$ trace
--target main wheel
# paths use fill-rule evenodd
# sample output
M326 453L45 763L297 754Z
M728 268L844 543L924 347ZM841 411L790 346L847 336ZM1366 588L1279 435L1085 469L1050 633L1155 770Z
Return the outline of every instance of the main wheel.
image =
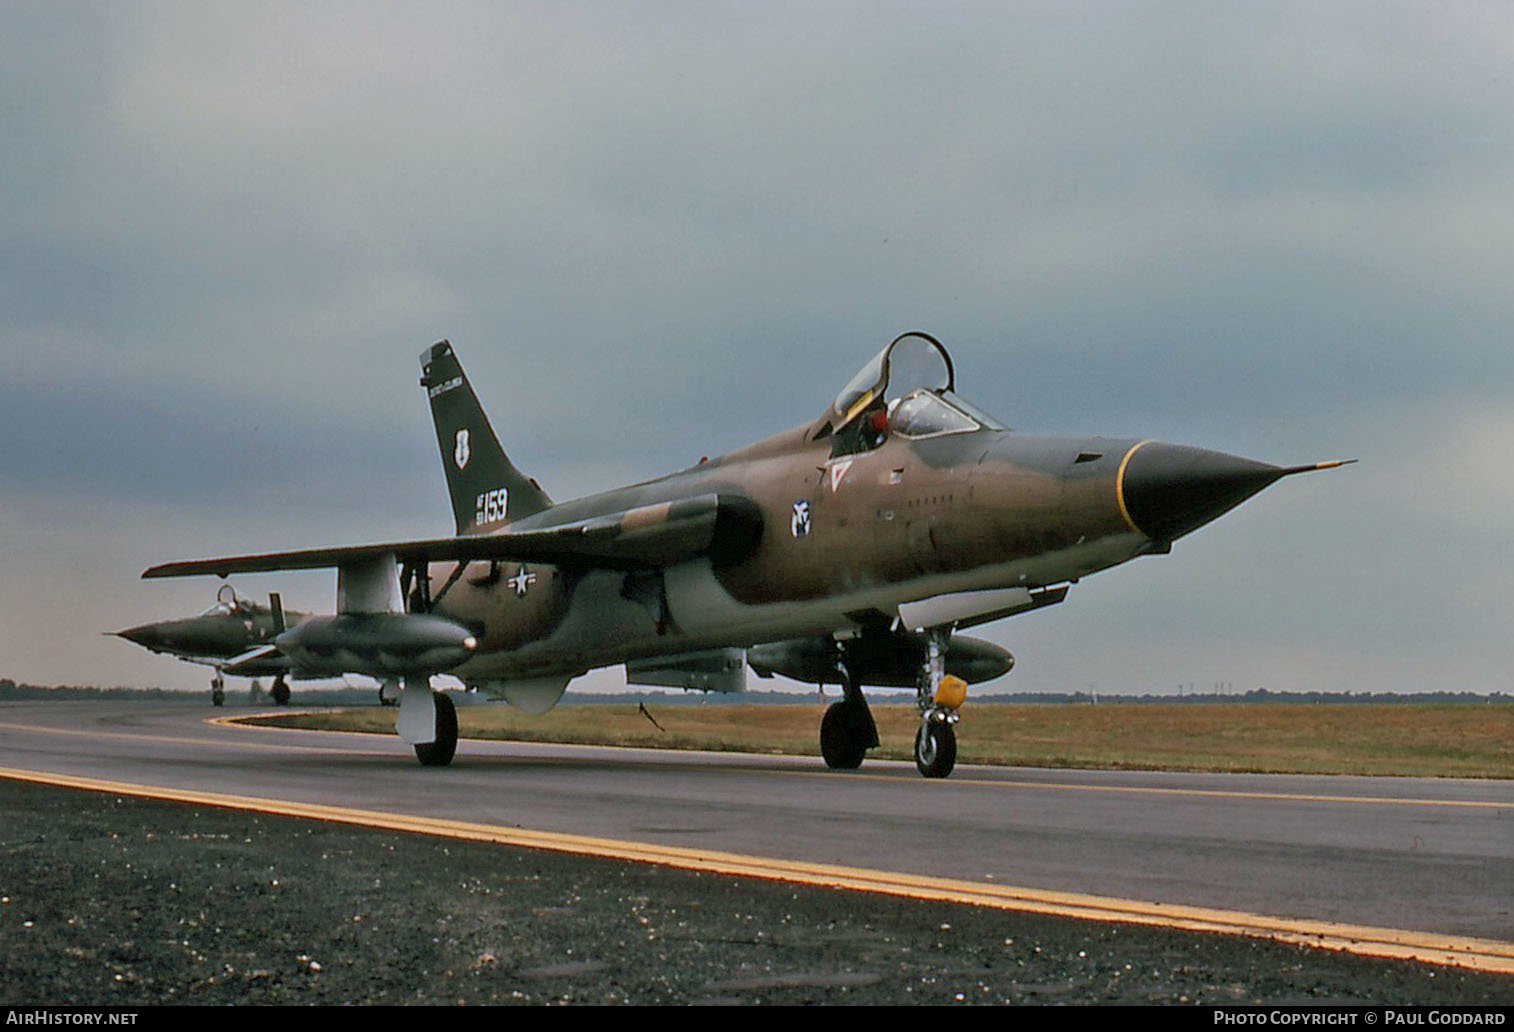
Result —
M450 764L454 758L458 736L457 716L452 700L443 693L433 693L436 723L436 736L433 742L414 745L418 761L425 766L445 766Z
M823 716L820 734L821 752L827 766L833 769L857 769L862 763L868 746L866 742L856 734L858 722L847 703L841 700L829 706Z
M954 729L950 723L931 721L918 729L915 741L915 756L917 767L922 776L929 778L945 778L953 771L957 750Z
M286 682L281 678L276 678L271 688L270 694L275 705L282 706L289 704L291 697L291 692Z

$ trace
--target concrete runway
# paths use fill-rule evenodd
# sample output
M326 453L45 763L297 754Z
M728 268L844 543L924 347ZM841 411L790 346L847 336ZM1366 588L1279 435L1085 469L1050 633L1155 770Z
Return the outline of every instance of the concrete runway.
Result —
M1211 908L1303 922L1320 921L1490 941L1514 959L1514 781L1068 771L963 766L946 782L921 779L910 764L870 761L857 773L828 772L818 759L464 741L452 768L423 769L398 739L224 726L206 721L240 712L193 704L73 703L0 704L0 767L32 772L601 839L661 848L924 875L996 889L1010 886L1042 893L1088 893L1163 907Z

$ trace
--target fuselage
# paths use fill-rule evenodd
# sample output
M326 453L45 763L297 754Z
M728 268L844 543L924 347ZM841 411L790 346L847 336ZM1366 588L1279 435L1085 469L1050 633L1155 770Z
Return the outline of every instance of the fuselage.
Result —
M1122 498L1122 478L1141 441L1033 436L989 427L914 437L889 432L875 448L834 456L832 441L804 425L663 478L564 503L500 528L507 532L538 529L712 493L747 498L760 512L762 529L754 548L737 558L702 557L660 570L626 571L517 563L433 564L429 572L435 593L433 611L470 627L480 637L477 655L453 673L467 681L572 674L633 659L845 631L896 617L899 604L955 592L1062 584L1151 551L1154 541L1133 522Z

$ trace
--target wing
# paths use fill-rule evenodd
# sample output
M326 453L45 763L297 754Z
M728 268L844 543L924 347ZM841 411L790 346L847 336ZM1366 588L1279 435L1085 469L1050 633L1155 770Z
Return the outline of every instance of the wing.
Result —
M648 505L546 527L475 535L172 562L151 567L141 576L156 578L247 573L354 566L391 556L400 563L479 560L537 561L559 565L633 570L664 567L706 554L730 562L752 552L762 532L762 516L756 504L741 495L707 495Z

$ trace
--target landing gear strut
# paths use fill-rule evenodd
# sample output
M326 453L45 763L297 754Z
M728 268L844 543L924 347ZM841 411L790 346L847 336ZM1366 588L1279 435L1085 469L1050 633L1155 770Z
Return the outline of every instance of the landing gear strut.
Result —
M945 658L950 629L936 629L928 632L926 660L917 686L917 700L921 723L915 738L914 750L917 769L926 778L946 778L955 766L957 749L954 727L959 718L957 710L965 699L965 683L958 678L944 674Z
M857 769L863 761L867 750L879 744L875 723L859 685L843 663L838 662L837 668L841 675L843 699L828 707L822 721L820 736L821 752L827 766L833 769Z
M224 677L218 669L211 682L211 687L212 691L211 698L213 706L220 707L224 705L225 699L225 686Z

